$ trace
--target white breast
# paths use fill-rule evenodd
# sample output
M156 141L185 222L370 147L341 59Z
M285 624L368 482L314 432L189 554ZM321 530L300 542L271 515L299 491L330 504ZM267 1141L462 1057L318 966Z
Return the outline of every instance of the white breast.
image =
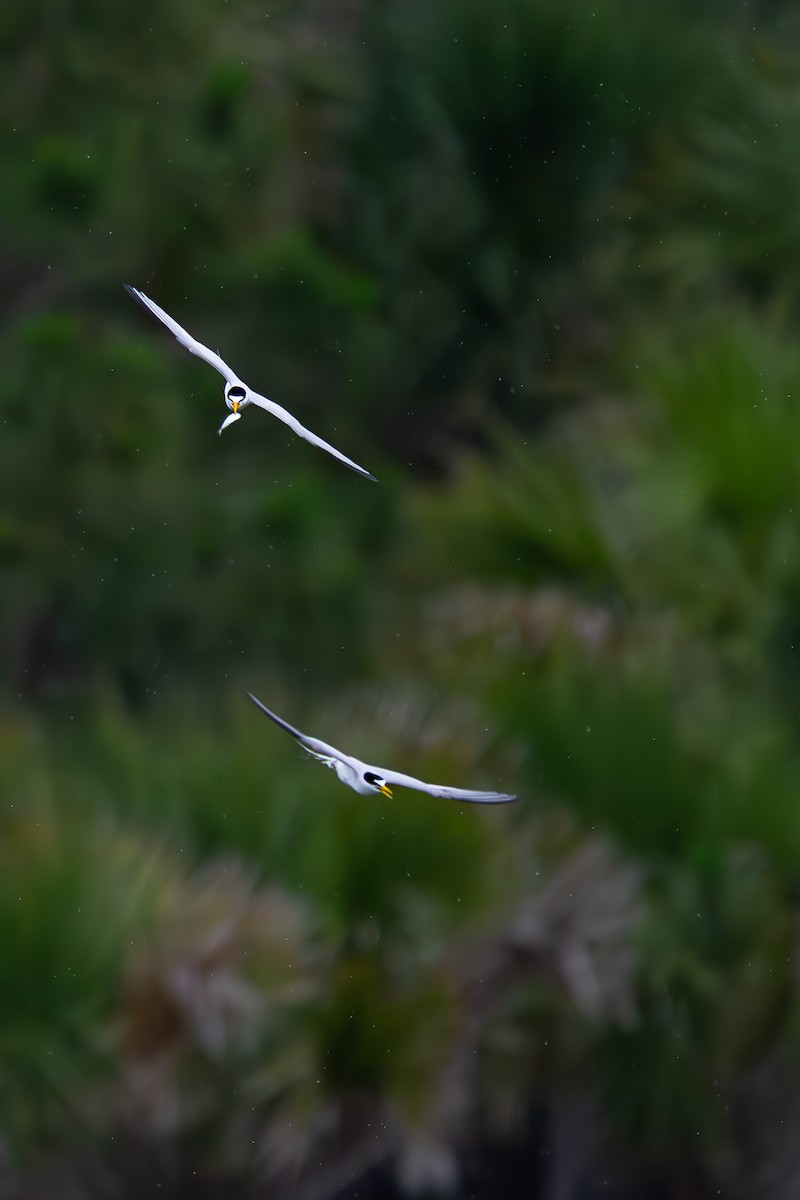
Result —
M362 764L345 762L337 760L335 764L335 768L338 778L344 783L360 794L368 794L374 791L364 780Z

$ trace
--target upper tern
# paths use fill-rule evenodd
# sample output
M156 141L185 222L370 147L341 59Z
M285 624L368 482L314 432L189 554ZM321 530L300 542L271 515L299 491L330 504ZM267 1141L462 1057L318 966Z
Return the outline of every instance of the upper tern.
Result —
M392 792L389 785L399 785L425 792L434 796L468 803L491 804L507 803L517 800L516 795L498 792L468 790L427 783L408 775L369 765L320 740L302 733L283 720L270 710L251 693L246 693L251 702L280 728L294 737L303 749L320 762L335 771L339 779L358 793L365 794L376 792L391 798Z
M159 306L137 288L124 284L126 290L165 325L189 352L203 359L222 375L225 380L224 398L230 413L220 425L219 434L227 427L241 418L241 410L252 403L262 408L284 422L299 436L329 453L354 471L368 479L378 482L374 476L328 443L304 427L294 416L281 406L252 390L237 376L219 355L195 339L189 334Z

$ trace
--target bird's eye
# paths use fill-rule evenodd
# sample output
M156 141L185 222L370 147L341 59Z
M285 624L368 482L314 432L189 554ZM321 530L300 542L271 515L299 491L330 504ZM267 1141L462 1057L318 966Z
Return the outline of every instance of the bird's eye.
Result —
M234 386L229 389L228 394L229 398L240 400L244 398L246 394L246 392L244 388L240 386Z
M364 781L371 785L375 785L383 782L381 778L375 774L371 772L365 772L364 777Z

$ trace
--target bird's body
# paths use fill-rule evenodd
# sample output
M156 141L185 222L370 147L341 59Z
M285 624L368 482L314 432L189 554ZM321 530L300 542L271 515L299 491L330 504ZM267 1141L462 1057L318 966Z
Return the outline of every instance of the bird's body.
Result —
M295 434L328 453L357 473L373 481L377 481L374 476L328 443L307 429L286 409L251 389L239 378L219 355L195 339L162 309L137 288L124 284L126 290L144 307L160 320L186 349L212 366L225 380L224 397L229 413L218 430L220 434L230 425L241 419L242 410L253 404L265 410L289 426Z
M248 698L265 715L279 727L288 733L314 758L335 771L339 780L360 794L367 795L377 792L388 797L392 796L390 785L404 786L436 796L471 803L491 804L512 802L518 798L514 795L506 793L453 788L442 785L428 783L408 775L374 766L349 755L318 739L302 733L271 711L251 693L247 693Z

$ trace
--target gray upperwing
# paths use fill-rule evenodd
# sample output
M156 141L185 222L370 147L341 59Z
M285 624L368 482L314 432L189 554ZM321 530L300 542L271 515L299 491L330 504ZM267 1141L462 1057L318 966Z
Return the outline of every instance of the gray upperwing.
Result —
M301 746L313 753L332 756L340 759L344 757L337 749L316 738L306 735L291 725L269 709L256 697L252 693L246 692L248 699L266 716L279 727L295 738Z
M517 795L499 792L454 788L443 785L431 784L411 776L400 773L379 768L374 768L375 772L381 775L389 785L403 786L422 791L437 797L470 803L491 804L509 803L518 800Z
M237 377L220 356L193 337L158 305L138 289L127 284L122 284L128 293L144 308L157 318L189 352L205 361L221 374L228 383L239 382Z
M258 406L285 423L299 436L311 444L325 451L332 456L358 474L374 482L378 482L376 477L326 441L306 428L294 415L280 405L257 393L250 391L249 399Z

